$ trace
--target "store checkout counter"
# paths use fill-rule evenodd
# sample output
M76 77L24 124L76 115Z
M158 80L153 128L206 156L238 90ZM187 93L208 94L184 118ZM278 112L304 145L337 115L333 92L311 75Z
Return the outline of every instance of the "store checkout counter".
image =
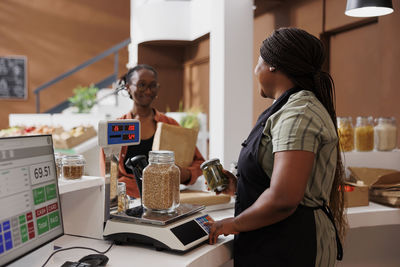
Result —
M344 260L337 266L384 266L399 266L400 258L398 251L398 240L400 240L400 209L388 207L371 202L369 206L351 208L347 209L349 228L344 249ZM64 225L65 235L55 241L54 245L61 247L82 246L90 247L102 251L106 250L111 242L102 240L102 225L101 220L104 209L103 193L104 183L102 177L94 177L84 176L81 180L69 181L60 181L59 186ZM179 253L168 251L157 251L154 247L136 244L124 245L116 245L106 254L109 258L108 266L125 266L130 263L136 266L157 266L161 264L165 266L233 266L233 235L225 237L220 236L216 245L210 245L205 243L185 253ZM46 266L60 266L67 260L73 261L91 253L84 250L72 250L59 253L54 256ZM233 202L226 205L208 206L205 211L213 218L217 220L233 216Z

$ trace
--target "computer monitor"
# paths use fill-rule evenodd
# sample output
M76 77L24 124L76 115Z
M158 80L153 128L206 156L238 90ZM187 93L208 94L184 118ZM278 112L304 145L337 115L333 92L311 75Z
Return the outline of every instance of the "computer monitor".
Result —
M52 139L51 135L32 136L0 138L0 266L7 264L45 245L63 234L63 229L57 180Z

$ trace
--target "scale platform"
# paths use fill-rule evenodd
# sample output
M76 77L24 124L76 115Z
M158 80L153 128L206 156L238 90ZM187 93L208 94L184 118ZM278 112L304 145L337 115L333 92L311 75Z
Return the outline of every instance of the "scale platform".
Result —
M103 235L106 240L113 240L119 243L139 243L152 245L158 250L164 249L183 252L191 249L208 240L209 228L205 223L211 219L210 215L200 212L206 207L201 205L181 204L177 209L175 213L170 213L162 214L144 211L140 216L135 217L124 214L111 214L111 218L106 223Z

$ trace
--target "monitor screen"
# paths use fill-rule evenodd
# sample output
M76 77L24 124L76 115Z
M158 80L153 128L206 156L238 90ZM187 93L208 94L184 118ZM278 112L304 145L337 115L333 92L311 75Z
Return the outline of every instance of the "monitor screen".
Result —
M51 135L42 135L38 136L31 136L0 138L0 267L48 243L63 234L63 230L56 172L52 139Z

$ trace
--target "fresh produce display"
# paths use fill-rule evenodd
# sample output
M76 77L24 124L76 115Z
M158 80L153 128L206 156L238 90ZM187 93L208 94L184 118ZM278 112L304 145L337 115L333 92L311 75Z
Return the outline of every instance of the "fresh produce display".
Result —
M31 126L27 127L23 126L14 126L9 128L1 130L0 131L0 137L18 136L31 135L48 134L52 134L57 130L59 130L59 128L50 127L48 126Z
M81 126L75 127L68 131L65 131L62 127L40 126L31 126L27 127L23 126L14 126L6 129L0 130L0 137L19 136L29 135L52 134L53 137L54 147L60 149L68 149L73 147L97 135L95 129L91 126Z

